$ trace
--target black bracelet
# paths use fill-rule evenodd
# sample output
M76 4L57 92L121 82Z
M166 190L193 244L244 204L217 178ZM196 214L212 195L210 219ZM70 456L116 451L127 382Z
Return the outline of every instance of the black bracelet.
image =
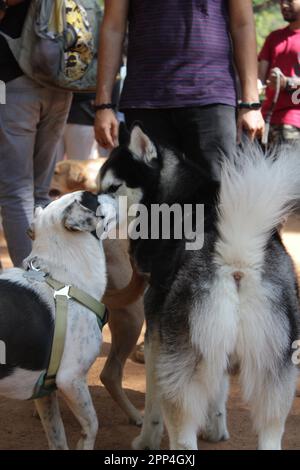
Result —
M239 102L238 105L239 109L260 110L262 106L260 102Z
M114 110L116 109L116 105L112 103L108 103L98 104L93 103L93 107L95 111L103 110L106 109L110 109Z

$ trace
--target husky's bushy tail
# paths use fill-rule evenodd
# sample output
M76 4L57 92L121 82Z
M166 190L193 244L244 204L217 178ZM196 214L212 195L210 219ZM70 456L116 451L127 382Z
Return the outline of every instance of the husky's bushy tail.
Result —
M259 269L263 262L266 244L272 232L292 210L296 201L300 196L300 147L288 149L281 147L266 155L258 145L247 144L232 159L224 162L221 179L221 187L219 201L219 217L218 228L220 237L216 245L216 260L222 264L231 265L238 268L246 267Z

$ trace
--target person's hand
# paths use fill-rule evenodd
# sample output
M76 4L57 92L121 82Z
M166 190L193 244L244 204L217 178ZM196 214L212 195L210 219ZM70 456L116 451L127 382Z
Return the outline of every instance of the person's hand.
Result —
M260 110L240 109L238 114L237 129L237 139L239 144L241 141L243 131L247 133L252 142L256 137L261 138L264 132L265 124L263 117Z
M118 145L118 132L119 124L115 114L112 109L105 109L99 110L96 113L94 128L95 132L95 137L100 146L106 149L112 149Z
M271 69L267 82L266 82L268 86L272 89L276 89L277 78L277 74L275 71L275 69ZM285 89L287 82L287 77L283 74L281 72L280 77L280 89ZM278 71L278 68L277 69Z
M0 11L0 23L1 21L4 17L5 15L5 11Z

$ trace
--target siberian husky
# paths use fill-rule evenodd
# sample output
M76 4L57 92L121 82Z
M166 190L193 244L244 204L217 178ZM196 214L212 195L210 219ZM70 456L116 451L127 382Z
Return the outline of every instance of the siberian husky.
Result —
M149 210L152 204L194 203L205 204L204 241L202 249L186 251L186 240L136 240L131 242L131 250L139 270L150 274L149 287L145 295L145 313L147 326L145 348L147 383L145 417L141 434L132 442L135 449L158 449L165 422L171 449L197 449L197 437L200 431L215 442L229 437L226 425L226 403L228 388L227 367L232 357L237 357L240 364L240 380L245 400L250 404L253 423L258 436L258 449L280 449L286 419L294 397L297 372L293 359L293 348L299 337L299 310L297 284L292 261L285 249L277 229L284 217L290 212L294 200L300 196L300 173L299 154L283 152L267 156L257 147L249 146L224 162L220 186L206 186L200 170L183 156L157 145L136 124L128 136L120 134L120 144L102 167L99 179L99 192L118 196L127 195L130 203L143 203Z

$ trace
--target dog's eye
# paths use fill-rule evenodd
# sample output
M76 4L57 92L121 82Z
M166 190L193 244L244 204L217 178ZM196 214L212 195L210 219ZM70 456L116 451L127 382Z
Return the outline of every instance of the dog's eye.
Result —
M114 193L123 185L121 184L117 185L112 185L108 188L106 192L109 193Z

